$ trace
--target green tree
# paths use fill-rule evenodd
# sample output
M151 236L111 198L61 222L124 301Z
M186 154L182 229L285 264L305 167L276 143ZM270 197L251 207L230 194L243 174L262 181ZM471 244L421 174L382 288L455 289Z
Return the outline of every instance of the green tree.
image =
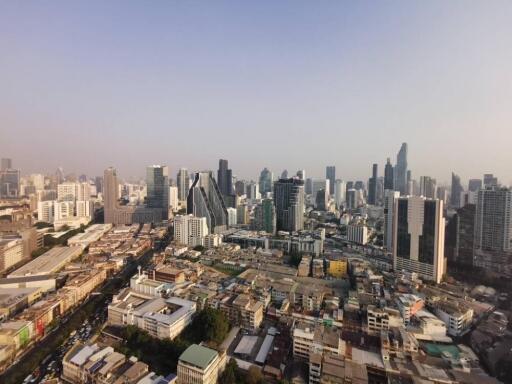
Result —
M264 382L263 376L261 370L255 366L253 364L248 370L246 376L246 381L245 379L246 384L263 384Z
M225 384L236 384L240 381L237 380L237 374L238 366L235 359L230 359L230 360L226 366L224 371L221 375L219 379L219 382Z
M198 313L192 322L185 330L183 334L183 338L193 343L199 343L203 341L214 343L220 345L227 335L230 329L229 323L225 315L219 310L211 308L207 308Z

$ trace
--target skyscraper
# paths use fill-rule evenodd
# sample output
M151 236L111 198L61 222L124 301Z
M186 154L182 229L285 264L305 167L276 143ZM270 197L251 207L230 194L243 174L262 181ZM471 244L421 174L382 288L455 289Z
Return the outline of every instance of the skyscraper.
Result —
M232 184L232 170L228 168L228 160L220 159L219 162L219 166L217 174L217 180L218 186L220 191L223 196L227 196L232 195L233 191Z
M302 170L298 170L296 174L297 177L303 181L307 180L306 179L306 172L303 168Z
M269 169L265 168L261 171L259 181L259 191L264 197L266 193L272 192L273 174Z
M420 195L429 198L433 199L437 197L437 186L436 179L432 178L428 176L421 176L420 179Z
M393 190L394 188L394 178L393 173L394 173L392 164L391 163L390 158L387 158L387 162L385 166L384 177L384 189L387 190Z
M445 232L445 224L443 214L443 203L436 199L426 199L420 196L410 196L397 198L394 205L393 250L394 270L399 271L404 270L417 273L421 278L439 283L445 271L444 244Z
M459 176L452 172L451 192L450 201L450 205L454 208L458 208L462 206L461 203L461 195L464 190L461 183L460 178Z
M335 187L334 196L335 204L338 209L344 204L346 195L346 187L345 183L341 180L340 181L339 179L335 181Z
M177 176L178 198L181 201L186 201L187 199L189 188L189 179L190 181L188 170L184 168L181 168L178 173Z
M478 192L475 223L474 256L474 264L488 270L500 273L510 274L512 270L510 263L512 259L512 236L511 232L512 228L512 192L509 188L489 187Z
M468 204L463 207L458 209L456 214L452 220L455 220L455 233L454 256L455 261L460 264L469 265L473 264L474 241L475 235L474 237L476 206L473 204Z
M262 230L266 232L271 234L275 234L276 230L276 214L275 207L273 203L272 199L263 199L261 203L255 207L254 216L253 229L258 230Z
M220 190L210 171L208 172L200 172L196 173L193 183L189 191L187 202L187 212L197 217L206 217L208 226L210 233L218 233L224 230L228 227L228 215L227 208L225 204Z
M476 192L481 189L482 189L482 180L480 179L470 179L468 185L468 191L472 192Z
M0 198L15 198L19 196L20 192L20 170L16 169L9 168L4 170L0 171Z
M104 210L104 223L115 223L115 212L118 206L119 194L119 186L117 178L117 173L115 168L109 166L104 172L103 184L104 190L103 194Z
M377 184L378 170L378 166L377 164L373 164L372 169L372 175L368 183L368 204L372 205L376 205L377 201Z
M395 189L399 191L403 195L407 194L407 162L408 148L407 143L403 143L397 155L397 162L394 170L395 182Z
M281 174L281 179L287 179L288 177L288 172L285 168Z
M162 219L168 219L169 199L169 180L168 167L159 165L147 166L146 173L147 195L147 207L150 208L160 209L162 213Z
M483 183L484 183L484 187L494 187L498 186L498 179L491 174L484 174L484 178Z
M329 194L332 195L334 194L334 186L336 178L336 170L335 166L327 166L326 169L326 179L330 180L329 181Z
M292 178L290 179L281 179L274 183L274 202L276 210L276 222L277 230L288 231L297 231L303 229L304 221L304 181L297 178Z
M10 169L12 169L12 159L8 158L2 158L1 161L0 171L4 171Z
M393 253L393 221L394 205L395 201L400 195L400 192L388 189L385 190L384 203L384 231L383 242L385 247L388 252Z

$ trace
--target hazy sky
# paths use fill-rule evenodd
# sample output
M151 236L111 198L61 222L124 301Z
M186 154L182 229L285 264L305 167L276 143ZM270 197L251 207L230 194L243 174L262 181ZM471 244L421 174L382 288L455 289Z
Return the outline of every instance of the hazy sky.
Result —
M44 1L0 1L0 157L11 157L23 173L52 170L63 164L65 171L98 175L108 165L116 166L122 176L143 175L146 164L169 164L173 175L182 165L192 169L216 169L219 157L228 159L235 175L254 179L265 165L277 173L305 168L308 176L324 176L326 164L336 164L338 176L345 179L368 179L373 161L379 163L381 172L387 156L394 161L402 140L409 142L409 162L414 178L427 174L448 181L453 169L464 179L492 171L508 184L512 177L512 1L306 1Z

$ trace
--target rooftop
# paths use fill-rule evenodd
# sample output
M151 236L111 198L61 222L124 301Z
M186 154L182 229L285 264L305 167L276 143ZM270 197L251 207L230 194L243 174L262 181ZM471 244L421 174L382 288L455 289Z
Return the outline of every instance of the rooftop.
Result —
M179 358L179 360L191 365L193 365L202 369L206 369L219 354L214 350L197 344L192 344L183 352Z

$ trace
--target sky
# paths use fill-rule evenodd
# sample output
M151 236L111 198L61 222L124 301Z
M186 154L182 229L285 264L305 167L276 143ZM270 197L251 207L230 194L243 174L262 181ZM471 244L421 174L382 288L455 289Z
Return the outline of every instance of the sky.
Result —
M504 1L251 1L0 1L0 157L10 157L23 173L53 171L60 165L67 172L101 175L106 166L115 166L121 176L143 176L146 164L167 164L174 175L181 166L192 170L217 169L219 157L227 159L235 175L255 179L264 166L278 173L306 168L307 176L325 177L325 165L336 165L338 177L348 180L369 178L372 163L379 163L381 175L387 156L394 162L402 141L409 143L409 164L415 179L427 174L447 183L453 170L465 179L492 172L508 184L512 179L512 1Z

